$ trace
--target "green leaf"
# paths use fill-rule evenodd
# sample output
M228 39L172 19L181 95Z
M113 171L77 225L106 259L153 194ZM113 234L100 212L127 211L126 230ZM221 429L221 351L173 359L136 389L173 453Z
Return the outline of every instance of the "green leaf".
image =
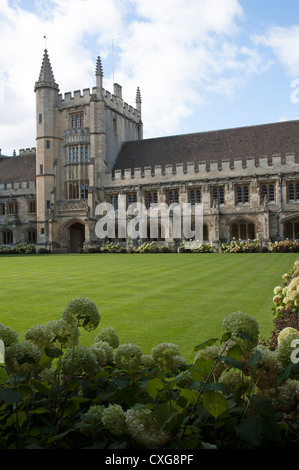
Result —
M275 412L275 411L271 404L268 400L257 395L253 395L250 397L250 401L254 408L262 415L269 416L273 416Z
M253 338L247 334L241 331L240 331L236 333L236 336L242 339L249 340L249 341L253 341Z
M32 357L26 354L20 359L17 359L17 361L20 365L27 364L25 363L30 364L35 364L36 362Z
M257 370L260 366L260 362L262 358L262 357L261 353L258 350L250 360L247 365L250 370L251 371L253 372Z
M232 357L225 356L221 356L220 358L219 356L219 361L225 362L225 363L234 368L240 369L241 370L243 369L245 365L244 363L237 360Z
M177 405L181 407L182 408L186 408L190 405L194 405L195 404L197 399L198 399L198 392L195 390L182 389L180 393L180 396L178 400L177 401ZM182 404L183 406L180 405ZM185 407L184 405L185 403Z
M153 379L148 381L147 382L146 388L147 392L151 398L155 399L158 393L163 390L165 386L163 382L158 378Z
M205 392L202 396L202 402L205 409L216 419L223 414L228 410L229 406L227 401L221 392L215 391L217 392L207 391L209 392Z
M243 353L241 348L239 345L235 345L227 351L227 356L232 358L238 361L241 359Z
M204 349L206 347L214 345L218 340L218 339L213 338L209 340L202 343L198 345L194 348L194 352Z
M21 411L13 413L8 419L7 422L8 427L9 426L13 426L17 424L21 428L24 423L27 419L27 415L25 412Z
M61 356L62 355L62 351L60 349L56 348L45 348L45 352L48 357L54 359L52 358L57 358Z
M14 390L15 389L5 389L0 391L0 400L2 400L7 403L16 403L22 400L23 398L23 394Z
M48 412L49 410L44 407L39 407L35 409L29 411L29 414L43 414Z
M190 370L191 375L194 380L200 380L208 376L212 369L214 365L214 361L212 360L208 360L204 358L198 358Z
M250 417L249 418L243 419L240 424L241 425L237 426L236 430L241 439L242 439L251 444L255 446L259 446L262 440L262 429L260 424L256 417Z
M299 374L299 363L295 364L291 364L286 367L279 372L278 375L278 385L279 385L284 382L288 379L295 376L295 375Z

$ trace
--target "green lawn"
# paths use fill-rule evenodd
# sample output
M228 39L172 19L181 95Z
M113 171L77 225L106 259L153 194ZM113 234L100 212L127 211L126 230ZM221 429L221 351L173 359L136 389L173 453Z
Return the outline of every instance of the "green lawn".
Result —
M101 323L94 333L81 333L81 344L90 344L101 328L111 326L115 328L122 343L128 342L137 343L146 354L157 344L164 341L176 343L187 360L193 358L193 348L196 344L221 334L221 324L225 315L240 310L255 316L258 320L262 335L267 336L272 328L272 309L273 288L282 283L281 276L292 268L299 254L265 254L99 254L0 256L0 273L0 322L18 331L20 340L28 328L60 317L67 303L74 297L87 297L95 301L101 314Z

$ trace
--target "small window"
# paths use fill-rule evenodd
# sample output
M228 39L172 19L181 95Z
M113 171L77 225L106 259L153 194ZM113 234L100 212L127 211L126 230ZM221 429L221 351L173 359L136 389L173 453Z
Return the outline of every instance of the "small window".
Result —
M293 201L295 200L295 196L294 185L292 182L289 186L289 201Z
M28 209L30 214L35 214L36 212L36 201L29 201Z
M42 119L42 114L39 114L39 124L42 124L43 118Z
M3 203L1 204L0 205L0 216L3 215L5 215L5 204Z
M117 133L117 120L115 117L113 120L113 132L116 133Z
M50 149L50 140L46 140L46 149Z
M7 205L7 211L8 215L13 215L18 213L18 206L17 202L9 202Z
M236 201L237 199L237 204L242 204L249 203L249 187L247 186L238 186L237 189L237 194Z
M216 187L215 189L214 187L212 193L213 201L211 202L219 204L224 204L224 189L221 187Z
M43 175L44 173L44 167L41 163L40 168L40 175Z

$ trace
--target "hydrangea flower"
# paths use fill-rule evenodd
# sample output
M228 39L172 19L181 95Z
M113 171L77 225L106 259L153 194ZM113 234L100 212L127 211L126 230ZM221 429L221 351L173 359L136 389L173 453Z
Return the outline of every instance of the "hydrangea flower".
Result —
M113 360L113 348L107 342L103 341L98 341L100 342L95 343L90 346L90 348L95 354L96 355L99 366L104 366L108 364L109 362Z
M82 345L75 348L74 351L71 349L67 350L64 355L61 362L61 369L63 374L67 376L71 376L73 374L78 376L87 375L92 375L97 369L98 366L96 354L88 347Z
M282 287L280 286L276 286L278 287L275 287L273 292L275 296L281 294L282 292Z
M222 326L224 332L232 334L234 342L238 344L245 353L251 350L257 345L259 336L259 326L257 321L255 317L251 316L244 312L238 311L226 316L223 321ZM237 336L238 333L244 333L250 337L250 339L244 338Z
M11 373L22 374L28 375L37 370L39 365L40 360L42 355L39 347L30 341L25 340L19 343L13 343L7 348L5 352L5 356L6 366Z
M288 335L281 341L276 350L277 360L278 363L281 368L284 368L291 364L291 356L294 351L296 348L292 347L292 343L294 340L298 340L298 334L294 333L292 333Z
M85 330L90 331L94 330L98 326L101 317L94 301L84 298L75 298L68 303L62 317L65 321L71 324L75 325L79 327L83 327Z
M116 404L110 404L102 411L102 422L104 427L114 435L120 435L124 433L126 429L125 422L125 413L120 405Z
M51 385L58 385L57 382L57 370L50 367L48 367L39 372L39 374L38 376L40 381L43 382L47 383Z
M9 327L6 326L0 323L0 339L3 341L6 348L10 346L11 344L19 342L18 341L18 333Z
M294 328L290 327L287 327L280 331L280 332L277 338L277 341L279 345L283 339L287 337L287 336L291 334L295 334L299 335L299 331Z
M110 327L107 327L102 329L96 337L94 342L104 341L108 343L113 349L116 349L119 345L119 339L117 334L114 328Z
M178 346L172 343L165 342L157 345L158 346L153 347L151 351L151 355L157 366L163 368L168 368L173 370L177 370L182 366L186 365L186 361L181 355Z
M195 357L194 361L195 363L198 359L202 358L208 361L214 361L220 356L221 352L220 348L216 345L210 345L212 346L207 346L204 348L198 351ZM216 378L218 378L225 369L226 367L225 363L221 361L218 361L215 365L213 373Z
M51 338L51 347L53 348L57 347L58 348L62 347L64 348L68 348L78 344L80 332L75 326L70 323L66 322L63 318L59 318L61 319L51 321L47 323L47 326L51 332L52 337Z
M146 369L153 368L155 366L155 362L151 354L143 354L141 359L141 363L144 368Z
M50 328L49 329L47 325L35 325L27 330L24 337L26 341L30 341L35 344L40 348L44 347L47 348L51 347L51 343L52 335Z
M227 387L230 392L234 392L236 388L237 385L241 382L243 382L244 388L247 388L249 384L249 380L248 377L242 377L242 375L241 371L231 368L233 369L224 370L221 374L218 380L219 383L221 383Z
M116 365L119 369L131 370L132 369L137 369L141 367L142 352L141 348L137 345L131 344L123 344L118 347L115 352L114 358Z
M151 411L147 408L143 408L138 410L130 409L126 411L125 418L125 422L127 430L135 441L144 446L150 447L163 446L166 442L170 440L171 434L163 430L160 426L157 419Z
M261 356L261 362L262 367L255 371L251 372L251 376L254 382L258 381L257 382L257 386L259 390L265 390L277 387L277 375L279 371L279 365L277 359L276 352L269 350L266 346L258 345L253 352L260 352Z
M101 425L102 425L102 417L105 406L101 405L92 405L88 410L83 416L83 420L88 423L94 426Z

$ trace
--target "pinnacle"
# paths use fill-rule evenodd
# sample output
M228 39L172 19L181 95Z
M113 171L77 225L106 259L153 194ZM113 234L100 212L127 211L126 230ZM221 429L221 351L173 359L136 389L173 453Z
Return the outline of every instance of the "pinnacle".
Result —
M47 85L52 87L56 89L58 89L58 85L55 83L55 79L53 73L47 49L45 49L40 73L38 81L36 85L43 86Z
M98 76L104 77L103 76L103 72L102 65L100 57L98 57L97 60L96 71L95 75Z
M138 87L137 86L136 99L136 103L142 103L140 88Z

